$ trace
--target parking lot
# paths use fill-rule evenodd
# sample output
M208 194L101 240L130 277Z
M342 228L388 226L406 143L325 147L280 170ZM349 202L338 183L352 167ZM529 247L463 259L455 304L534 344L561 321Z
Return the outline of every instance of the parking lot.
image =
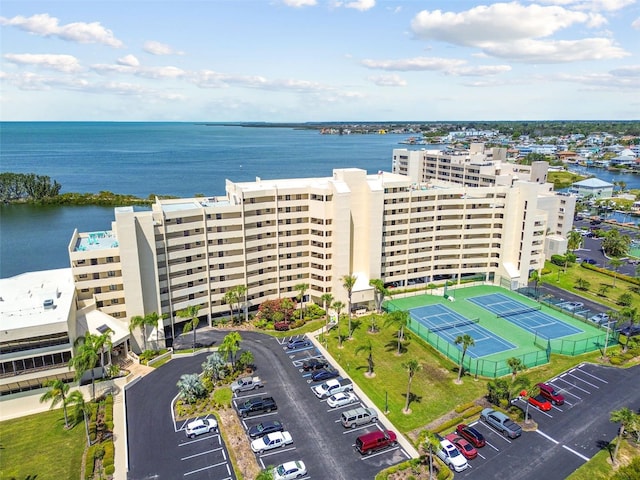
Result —
M183 470L183 477L188 479L211 478L215 478L221 480L232 480L236 478L233 471L226 449L221 436L218 432L212 432L198 436L192 439L185 436L184 431L186 425L192 419L176 424L177 443L180 457L180 464Z
M354 394L355 402L346 405L332 408L327 404L327 398L319 399L312 393L312 387L323 383L312 381L312 371L304 371L301 364L312 358L325 360L313 344L289 350L286 343L293 338L271 339L275 344L275 349L283 359L282 370L290 380L285 384L276 384L272 382L266 382L265 387L258 390L237 394L233 400L234 408L254 397L273 397L278 407L275 411L253 415L241 419L246 430L266 420L279 420L291 435L294 443L256 454L257 459L262 468L297 460L303 461L307 469L307 475L303 478L332 479L372 478L382 469L410 458L408 454L398 445L367 455L360 455L355 449L355 441L358 436L375 430L384 430L380 423L371 423L353 428L345 429L340 422L340 415L345 410L367 405Z
M521 437L514 439L506 438L482 421L470 424L484 435L488 445L478 449L478 458L468 461L471 467L455 476L459 477L481 479L498 479L507 477L516 479L555 478L564 478L587 461L616 436L617 426L609 421L610 412L626 406L636 410L640 405L640 391L634 387L640 372L640 367L624 370L584 364L560 374L547 382L566 398L564 405L552 407L551 411L543 412L530 405L528 411L539 428L535 431L524 431ZM527 402L518 399L519 406L526 410Z

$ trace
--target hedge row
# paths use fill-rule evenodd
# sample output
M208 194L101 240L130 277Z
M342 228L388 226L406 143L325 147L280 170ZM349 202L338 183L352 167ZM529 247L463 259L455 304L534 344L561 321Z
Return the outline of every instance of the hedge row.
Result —
M640 279L623 274L613 272L607 269L600 267L595 266L585 262L581 263L581 265L584 268L595 271L613 278L623 280L636 285L640 286Z
M460 414L466 410L475 406L475 404L472 400L472 402L468 402L457 406L455 409L456 413L458 413Z
M460 416L452 419L438 426L436 430L433 431L436 433L441 433L446 430L461 423L464 423L464 417Z

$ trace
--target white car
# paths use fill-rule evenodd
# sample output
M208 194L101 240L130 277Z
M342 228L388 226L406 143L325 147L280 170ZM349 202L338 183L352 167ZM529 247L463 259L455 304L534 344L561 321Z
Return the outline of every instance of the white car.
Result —
M609 315L605 313L599 313L589 318L591 321L599 325L602 324L606 324L609 320Z
M327 405L332 408L340 407L346 405L350 404L357 401L357 397L353 393L349 392L341 392L332 396L327 399Z
M577 302L573 301L575 302L568 302L561 305L563 309L567 310L568 311L575 311L579 309L585 305L581 302Z
M444 439L440 441L441 448L438 450L437 455L441 460L453 470L457 472L460 472L470 467L466 459L463 455L449 440Z
M212 431L216 431L218 426L217 421L213 418L206 419L201 419L193 421L187 424L185 431L186 437L193 438L198 435L208 433Z
M276 432L268 434L251 442L251 448L254 453L259 453L293 443L292 437L288 431Z
M300 461L290 461L277 466L273 470L273 476L274 480L288 480L300 478L306 475L307 471L304 462Z

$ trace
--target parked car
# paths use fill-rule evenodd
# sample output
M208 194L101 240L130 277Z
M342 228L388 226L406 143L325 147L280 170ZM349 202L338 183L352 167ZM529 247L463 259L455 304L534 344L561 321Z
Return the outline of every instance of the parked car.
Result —
M339 376L339 372L337 370L328 368L324 368L314 372L311 376L312 381L316 382L319 381L324 381L329 379L334 378Z
M549 400L541 394L534 396L530 396L528 399L528 403L536 407L542 411L548 411L552 409L552 406Z
M451 442L464 456L467 459L473 459L477 457L478 453L475 447L470 443L466 440L455 433L452 433L445 436L445 438Z
M305 476L307 472L304 462L300 461L292 461L281 464L274 468L272 472L274 480L290 480L300 478Z
M587 263L593 265L597 265L597 261L593 259L589 258L586 258L582 260L583 263Z
M208 433L212 431L216 431L218 426L216 419L212 418L206 419L199 419L188 423L185 429L185 433L187 437L192 438L202 434Z
M437 452L437 456L448 466L453 470L457 472L463 471L469 467L469 465L467 461L460 451L448 440L445 439L440 442L441 448Z
M544 383L538 383L536 386L539 388L540 394L546 398L555 405L563 405L565 400L563 395L557 392L551 385Z
M249 428L248 433L250 438L254 439L263 436L267 434L284 430L283 424L278 420L272 420L268 421L264 421L256 425Z
M314 358L312 358L308 360L304 362L303 361L302 367L304 371L313 371L318 370L324 368L328 366L328 362L326 360Z
M506 436L513 438L519 437L522 433L522 428L516 423L511 420L508 416L501 412L488 408L482 410L480 417L483 421Z
M358 399L353 393L349 392L341 392L330 396L327 400L327 405L332 408L336 408L356 402Z
M622 326L622 327L617 329L617 331L623 335L628 336L626 337L640 335L640 325L636 324L627 324Z
M370 454L375 451L390 447L394 447L397 443L397 435L392 431L383 431L377 430L360 436L356 439L355 446L356 450L362 454Z
M584 306L584 303L580 302L573 301L571 302L567 302L561 305L562 308L568 311L575 311L579 309Z
M606 324L609 320L609 315L605 313L599 313L589 318L589 320L599 325Z
M262 454L265 451L277 448L293 443L292 437L289 432L286 431L282 432L275 432L264 436L251 442L251 448L253 452Z
M302 339L291 339L287 344L287 348L290 349L295 349L307 347L312 345L312 343L309 339L305 338L300 338Z
M465 424L459 424L456 428L456 432L461 436L471 443L477 448L485 447L486 443L484 436L480 432L474 428Z
M346 428L355 428L355 427L363 424L376 422L378 418L377 413L374 409L361 407L344 411L341 415L341 423Z

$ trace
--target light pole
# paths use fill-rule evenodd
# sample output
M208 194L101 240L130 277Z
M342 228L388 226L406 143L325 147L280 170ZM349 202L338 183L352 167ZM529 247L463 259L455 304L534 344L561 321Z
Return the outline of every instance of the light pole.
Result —
M387 414L389 413L388 408L388 393L385 389L385 409L384 413Z
M610 328L611 322L609 321L607 321L607 329L606 333L605 342L603 353L603 360L606 356L606 352L608 344L608 341L610 333Z

